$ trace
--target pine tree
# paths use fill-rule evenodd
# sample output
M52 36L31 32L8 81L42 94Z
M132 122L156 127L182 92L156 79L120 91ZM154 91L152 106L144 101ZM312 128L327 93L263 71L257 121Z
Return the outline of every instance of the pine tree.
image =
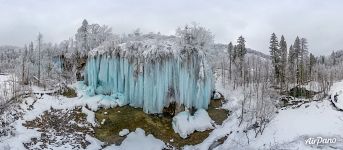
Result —
M325 56L319 56L319 58L318 62L321 64L325 64Z
M234 62L237 66L236 62L236 58L237 60L238 54L237 45L234 45L233 50L232 59L233 57L232 62Z
M38 86L40 86L41 74L41 53L42 39L42 35L43 34L39 33L37 39L38 45L37 43L38 51Z
M332 61L332 65L336 65L336 56L335 51L333 51L330 56L330 58Z
M23 84L27 84L25 73L26 67L25 65L27 60L28 50L27 46L25 44L24 49L24 51L22 57L22 76L21 81Z
M90 50L89 47L89 40L88 42L89 36L89 27L88 23L86 19L84 19L82 23L82 25L78 30L75 38L76 38L77 41L79 45L80 51L86 51L86 52Z
M301 63L299 62L299 58L301 50L301 45L299 37L297 36L293 46L294 52L295 61L296 71L296 82L298 85L301 81L301 72L302 68L301 67Z
M288 58L288 68L289 76L290 78L288 80L292 82L293 83L295 82L295 78L291 78L292 77L294 77L295 73L295 69L296 71L295 67L296 55L292 44L289 49Z
M281 55L278 42L277 35L276 37L275 33L272 33L270 40L270 53L272 61L272 64L274 68L274 77L276 81L276 84L278 84L280 80L281 73L280 68Z
M32 41L29 45L29 58L31 63L35 63L34 52L34 46Z
M229 61L229 78L231 81L232 73L232 63L234 60L233 56L234 50L234 48L232 43L231 41L228 45L228 52L230 61L229 59L230 63Z
M307 79L308 78L308 74L306 68L306 63L308 59L308 44L307 39L303 38L301 38L300 43L301 48L300 49L300 53L299 57L300 63L299 61L300 65L300 69L299 67L300 73L300 81L301 85L304 84L304 83Z
M309 70L309 78L311 79L313 71L313 68L317 61L315 57L311 52L310 54L309 67L308 66Z
M236 52L237 56L239 59L239 65L240 75L242 78L243 74L243 69L244 59L247 52L246 48L245 47L245 42L246 42L244 38L242 37L244 36L240 36L237 41Z
M280 78L282 86L280 87L282 88L286 81L286 75L287 59L287 44L283 35L282 34L281 38L279 46L280 46L280 51L281 55L280 53L281 58L280 63L280 71L281 75L280 77L282 78Z

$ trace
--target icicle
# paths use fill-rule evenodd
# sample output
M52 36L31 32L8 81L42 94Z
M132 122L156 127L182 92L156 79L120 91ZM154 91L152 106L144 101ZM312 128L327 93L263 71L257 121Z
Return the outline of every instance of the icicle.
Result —
M164 107L175 101L177 103L186 107L202 108L207 109L213 88L212 75L210 68L205 63L204 57L201 53L192 55L186 57L179 55L180 47L175 46L175 44L161 42L160 45L155 46L150 43L131 42L122 44L115 48L115 55L104 53L100 54L92 52L88 60L86 70L88 85L88 94L91 96L97 94L111 95L122 104L129 104L135 107L142 107L146 113L161 113ZM102 46L101 52L106 52L106 46Z

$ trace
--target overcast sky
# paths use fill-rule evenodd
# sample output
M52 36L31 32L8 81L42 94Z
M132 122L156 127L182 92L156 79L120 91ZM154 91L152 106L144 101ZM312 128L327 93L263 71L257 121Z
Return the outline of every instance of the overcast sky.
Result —
M230 41L235 41L238 36L242 35L246 38L247 46L268 54L268 49L270 34L274 31L279 37L283 34L287 40L288 46L292 43L297 35L308 39L310 51L317 55L330 53L332 50L343 49L343 1L339 0L221 0L116 0L0 0L0 45L16 45L21 46L35 39L38 32L42 33L45 41L58 42L73 36L85 17L89 23L105 24L111 26L114 33L127 33L132 32L135 28L140 28L142 32L160 32L163 34L174 34L176 27L195 22L209 29L215 36L215 42L220 43L227 43Z

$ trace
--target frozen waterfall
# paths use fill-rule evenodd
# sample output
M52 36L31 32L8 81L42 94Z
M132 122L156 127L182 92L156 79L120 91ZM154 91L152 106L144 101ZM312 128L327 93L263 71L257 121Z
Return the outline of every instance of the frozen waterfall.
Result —
M153 39L137 41L130 41L125 43L117 44L113 42L108 42L90 52L86 68L86 73L85 78L88 85L88 93L90 96L98 94L110 95L113 99L118 101L123 104L128 104L135 107L142 107L146 113L161 113L164 107L167 107L171 102L175 102L180 105L182 104L186 107L202 108L207 109L213 90L212 74L211 70L206 61L204 53L196 48L182 47L176 43L174 38L159 40Z

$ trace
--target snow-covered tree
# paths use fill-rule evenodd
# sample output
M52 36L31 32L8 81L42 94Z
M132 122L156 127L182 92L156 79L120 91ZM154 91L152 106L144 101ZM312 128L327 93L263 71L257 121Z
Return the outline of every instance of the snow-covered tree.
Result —
M26 44L24 47L23 53L21 57L22 57L22 66L21 75L22 73L21 78L22 85L23 84L28 84L26 72L26 67L28 63L27 58L28 60L28 49Z
M245 54L246 56L247 52L245 45L245 41L246 42L243 36L241 36L237 39L237 43L235 51L236 55L236 56L238 59L239 68L240 76L243 76L243 67L245 59Z
M180 37L180 45L182 45L184 47L182 53L189 55L193 54L195 52L197 53L198 50L206 50L203 52L207 53L207 51L213 44L213 36L211 32L205 28L197 25L195 24L190 25L192 26L187 25L183 28L177 28L176 33L176 35Z
M280 47L280 54L281 52L280 57L281 57L280 60L280 76L281 88L282 90L284 85L285 85L286 80L286 76L287 60L287 44L283 35L282 34L279 45Z
M233 56L234 51L234 47L231 41L228 45L228 49L229 59L229 78L231 81L232 75L232 63L234 60L234 56L233 58L234 54Z
M313 68L315 65L317 61L317 60L313 54L311 53L310 52L309 65L308 63L309 74L309 78L312 79L312 75L314 72L313 73Z
M302 70L301 66L300 59L299 59L301 51L301 47L300 38L297 36L295 41L293 45L294 53L296 68L296 83L299 84L301 83L301 70Z
M89 45L88 38L89 40L89 27L88 22L85 18L82 23L82 25L77 31L77 35L76 33L75 38L78 44L80 51L84 51L88 52L90 50Z
M280 83L281 70L280 68L281 58L281 54L279 46L279 43L277 37L275 33L272 33L270 40L270 47L269 45L271 60L272 60L272 64L274 69L274 79L276 80L276 84Z
M305 83L306 80L307 82L307 72L306 63L308 59L308 47L307 43L308 45L307 39L303 38L300 39L300 44L299 61L299 69L298 67L299 73L299 77L300 83L301 85Z
M38 80L38 85L39 87L41 80L40 82L41 78L41 53L42 43L42 39L43 37L41 33L39 33L37 37L37 41L38 57L38 78L37 76Z

